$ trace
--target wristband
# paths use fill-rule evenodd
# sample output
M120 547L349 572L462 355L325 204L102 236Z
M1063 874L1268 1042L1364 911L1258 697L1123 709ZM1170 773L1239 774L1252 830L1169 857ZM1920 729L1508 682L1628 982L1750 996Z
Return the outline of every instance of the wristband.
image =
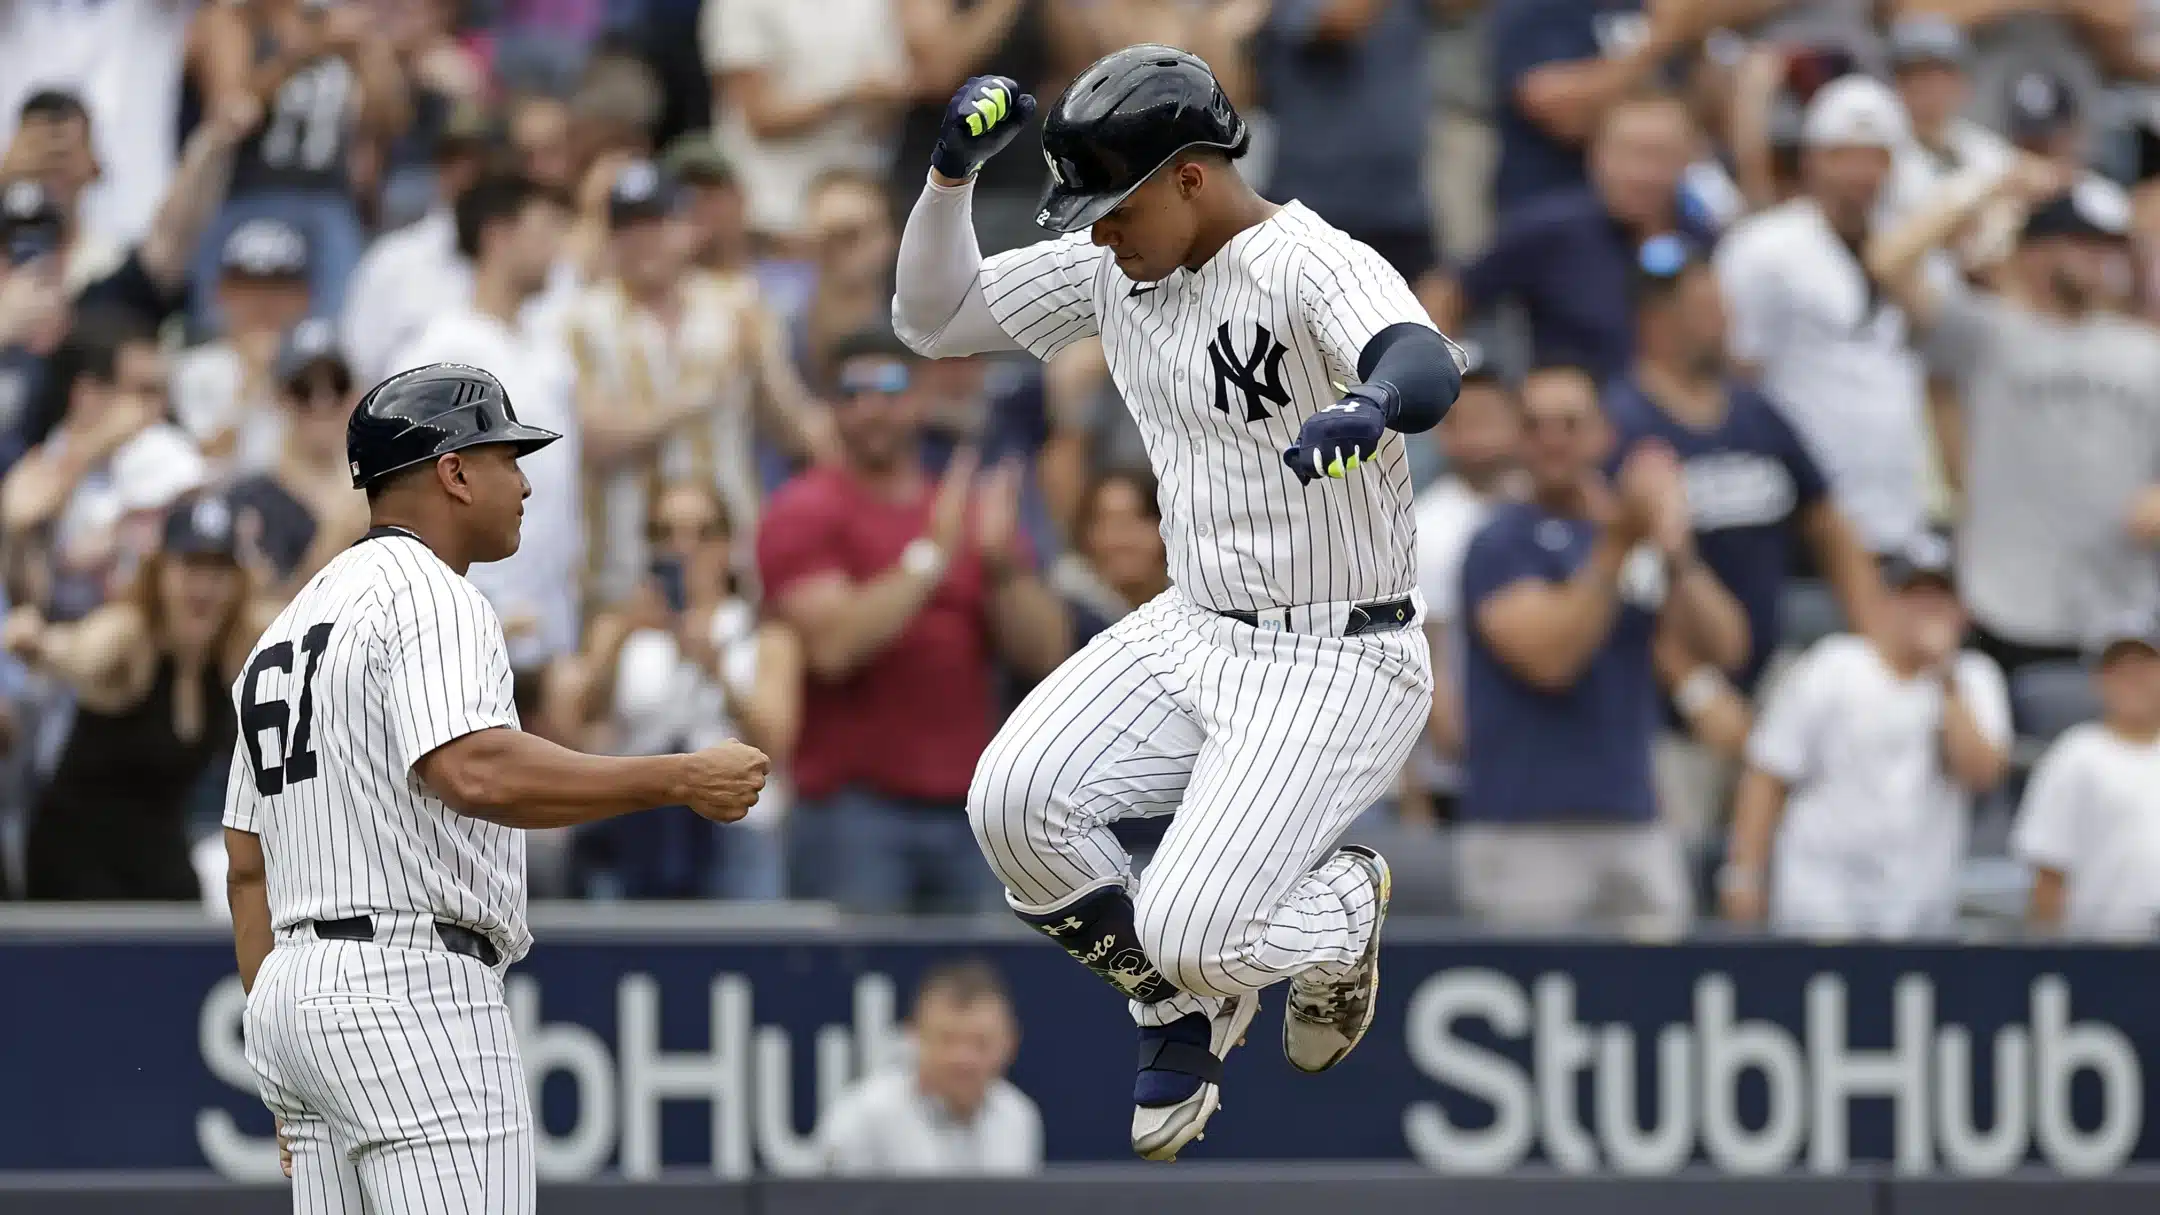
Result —
M1683 716L1692 719L1708 708L1724 693L1728 685L1721 673L1712 666L1702 665L1692 670L1675 688L1672 697L1675 706Z
M941 577L947 565L946 553L929 537L918 537L907 545L901 554L900 565L905 572L934 582Z

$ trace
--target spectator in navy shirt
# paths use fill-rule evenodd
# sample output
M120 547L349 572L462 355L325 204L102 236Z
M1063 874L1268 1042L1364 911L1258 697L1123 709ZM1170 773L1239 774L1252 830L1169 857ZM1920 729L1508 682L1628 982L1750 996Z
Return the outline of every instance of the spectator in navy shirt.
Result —
M1796 541L1804 540L1853 620L1869 620L1881 593L1874 560L1833 503L1821 468L1780 411L1762 393L1731 377L1725 342L1726 318L1718 276L1696 249L1677 237L1659 237L1645 244L1634 280L1639 338L1636 367L1606 387L1603 406L1623 452L1646 439L1669 445L1681 462L1696 545L1703 561L1740 604L1749 621L1750 653L1729 682L1711 656L1668 645L1657 654L1659 675L1694 738L1667 737L1658 748L1658 784L1664 816L1690 845L1705 841L1731 792L1751 721L1749 699L1781 637L1780 607Z
M1286 0L1274 5L1253 53L1277 136L1267 195L1278 201L1296 199L1374 249L1415 288L1439 265L1431 209L1424 190L1427 107L1402 102L1426 94L1426 0Z
M1743 10L1764 8L1763 0L1668 0L1645 8L1641 0L1497 0L1489 24L1491 70L1495 91L1495 125L1500 147L1494 183L1495 208L1501 215L1544 194L1582 185L1585 179L1583 149L1610 108L1654 81L1667 61L1721 27L1740 24Z
M1680 182L1700 139L1691 114L1678 98L1649 94L1622 101L1604 114L1591 149L1592 185L1564 189L1503 213L1492 246L1462 272L1454 298L1444 300L1439 323L1452 332L1465 314L1481 312L1510 298L1524 307L1530 325L1535 365L1581 361L1600 381L1624 371L1632 361L1635 336L1630 291L1639 248L1648 238L1676 232L1707 248L1716 235L1680 206Z
M1464 557L1461 600L1470 623L1464 666L1466 740L1459 851L1464 902L1475 915L1496 924L1535 927L1601 924L1651 932L1677 932L1691 915L1689 889L1677 841L1658 822L1650 752L1660 714L1651 651L1660 638L1738 668L1749 650L1745 614L1695 552L1680 464L1668 444L1646 439L1628 452L1610 489L1598 471L1612 445L1590 378L1578 369L1547 369L1528 377L1522 391L1531 500L1497 506Z

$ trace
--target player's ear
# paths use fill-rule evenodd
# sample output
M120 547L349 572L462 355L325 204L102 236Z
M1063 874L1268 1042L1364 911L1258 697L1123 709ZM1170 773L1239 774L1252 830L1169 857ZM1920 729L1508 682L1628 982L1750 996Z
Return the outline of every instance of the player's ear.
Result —
M467 477L462 456L454 452L443 455L437 460L436 469L438 480L447 494L457 501L469 504L473 496Z

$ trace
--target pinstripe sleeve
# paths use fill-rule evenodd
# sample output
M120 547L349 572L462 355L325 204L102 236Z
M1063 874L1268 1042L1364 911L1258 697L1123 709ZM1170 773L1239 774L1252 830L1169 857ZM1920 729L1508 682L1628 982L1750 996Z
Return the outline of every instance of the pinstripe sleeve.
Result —
M1091 245L1087 232L1081 232L1002 253L987 260L979 271L983 296L998 323L1015 343L1045 361L1076 341L1099 333L1093 286L1108 253Z
M1345 385L1359 381L1359 356L1373 336L1393 325L1409 322L1434 329L1431 318L1400 275L1371 248L1356 241L1304 243L1297 265L1295 291L1300 312L1323 353L1331 379ZM1458 368L1465 362L1457 351Z
M222 821L224 827L255 834L261 833L258 817L260 806L260 797L253 778L247 746L235 746L229 769Z
M498 727L518 727L503 629L492 608L474 587L448 574L429 571L389 598L381 632L383 689L399 768L406 770L431 751L465 734Z

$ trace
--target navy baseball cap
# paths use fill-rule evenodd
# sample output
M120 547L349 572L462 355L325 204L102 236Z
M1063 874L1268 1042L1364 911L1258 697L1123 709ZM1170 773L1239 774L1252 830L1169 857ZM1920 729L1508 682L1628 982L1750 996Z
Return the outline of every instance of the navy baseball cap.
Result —
M2130 218L2126 201L2097 183L2081 182L2069 191L2036 207L2028 213L2021 231L2021 241L2063 236L2118 240L2129 236Z
M675 213L679 199L679 190L673 178L653 162L641 160L626 165L618 172L610 188L608 199L608 216L611 226L620 227L647 220L662 218Z
M276 375L279 384L290 387L303 381L309 372L318 367L329 367L349 385L352 379L351 370L339 344L334 324L323 318L311 318L301 322L285 335L276 361Z
M237 552L234 511L230 502L218 494L204 493L187 497L175 502L166 515L163 531L162 551L169 555L182 557L203 556L233 558Z
M2013 140L2024 141L2046 137L2078 121L2081 112L2079 103L2071 84L2061 77L2045 71L2029 71L2016 76L2008 85L2007 108L2007 127Z
M1936 532L1928 532L1916 537L1900 551L1883 556L1880 561L1881 576L1885 586L1894 591L1904 590L1924 583L1931 583L1950 590L1955 590L1955 576L1952 545L1948 537Z
M306 235L295 225L279 219L257 218L241 223L228 236L221 250L220 265L223 273L237 277L279 279L305 277L310 266L310 251Z

